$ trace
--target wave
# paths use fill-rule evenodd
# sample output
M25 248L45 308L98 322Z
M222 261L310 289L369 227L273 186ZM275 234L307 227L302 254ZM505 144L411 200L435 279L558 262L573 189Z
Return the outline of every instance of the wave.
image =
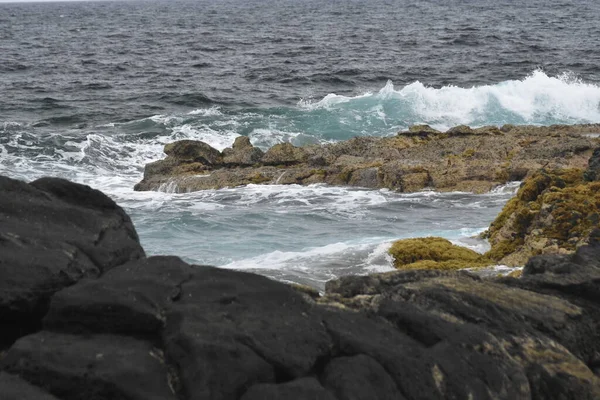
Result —
M100 177L119 177L121 184L131 186L141 178L144 165L164 157L164 144L183 139L201 140L220 150L230 146L238 135L248 136L253 144L265 149L282 141L300 145L333 142L359 136L389 136L416 123L427 123L441 130L461 123L476 126L492 124L559 124L600 122L600 86L583 82L568 74L552 77L539 70L524 78L469 88L450 86L432 89L416 81L396 91L391 81L377 92L351 96L330 94L315 102L301 102L297 107L235 108L212 104L197 105L179 113L166 113L124 122L114 122L89 127L86 122L94 117L87 114L57 114L32 124L24 121L0 121L0 145L3 156L0 169L15 176L32 178L42 174L62 176L80 181L98 182L101 188L107 186L114 191L115 183ZM49 97L36 100L43 107L59 107L62 101ZM487 207L499 199L484 197L470 207ZM454 204L451 195L439 200ZM455 206L462 207L459 198ZM429 207L424 203L414 207Z
M340 117L359 121L366 118L373 124L374 120L380 119L379 126L407 127L414 124L423 123L429 124L439 129L445 129L462 124L473 126L513 124L531 124L538 125L587 123L600 122L600 86L583 82L571 73L564 73L553 78L539 69L521 80L510 80L491 85L476 86L469 88L450 86L438 88L428 87L417 80L397 91L390 80L378 93L367 93L353 97L330 94L316 102L300 101L299 106L308 111L324 110L337 113Z

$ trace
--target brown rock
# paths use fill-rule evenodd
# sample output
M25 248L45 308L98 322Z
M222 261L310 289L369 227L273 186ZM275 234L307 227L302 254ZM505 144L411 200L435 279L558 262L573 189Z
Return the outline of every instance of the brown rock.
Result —
M220 152L209 145L201 141L191 140L182 140L166 145L164 151L167 155L181 161L188 161L199 162L208 166L215 166L220 164L222 160L222 156Z
M266 165L282 165L282 166L298 164L307 161L307 155L304 149L296 147L289 143L282 143L274 146L267 151L262 158L262 162Z
M240 137L236 138L232 147L224 149L222 153L223 156L222 163L228 166L251 166L260 162L264 154L263 151L251 144L249 138L241 135Z
M477 193L486 192L495 186L513 180L521 180L542 168L585 168L594 148L598 147L600 139L585 136L586 131L599 128L595 125L541 127L523 126L484 127L475 129L464 126L455 127L443 134L427 126L415 126L393 137L359 137L338 143L297 147L287 143L275 145L264 154L252 145L247 137L239 137L231 148L224 150L220 159L217 151L187 140L167 147L168 157L164 160L148 164L143 181L136 185L135 190L161 190L168 186L169 190L187 191L236 186L251 183L307 184L323 182L333 185L347 185L412 192L429 188L440 191L471 191Z

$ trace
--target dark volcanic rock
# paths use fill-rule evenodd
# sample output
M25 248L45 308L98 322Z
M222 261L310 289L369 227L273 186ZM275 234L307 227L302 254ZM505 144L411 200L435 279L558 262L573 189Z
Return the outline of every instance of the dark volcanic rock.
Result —
M126 213L104 194L88 187L53 178L43 178L29 184L0 176L0 318L2 322L0 329L0 346L9 343L22 334L39 328L39 321L46 311L50 296L57 291L85 277L96 277L109 270L128 261L144 257L144 252L140 245L134 228Z
M273 384L263 384L252 386L240 400L278 400L282 399L297 400L337 400L332 394L323 388L315 378L303 378L291 382L277 385Z
M119 233L131 224L114 204L91 189L50 179L30 185L2 179L5 188L29 201L22 209L8 196L2 197L2 245L15 260L31 252L39 262L17 264L23 276L47 277L40 272L66 269L70 264L61 258L68 243L87 257L76 260L80 272L43 295L50 306L38 332L19 338L11 347L0 352L0 397L29 399L86 400L296 399L351 400L374 399L493 399L520 400L543 399L600 399L600 244L595 230L589 245L581 247L571 256L544 256L531 258L521 279L507 278L484 279L462 271L411 270L365 276L349 276L329 283L322 298L255 274L187 264L175 257L140 258L143 252L105 251L93 247L98 244L133 246ZM97 224L116 227L114 237L94 234ZM23 318L10 321L25 334L31 329L30 320ZM13 265L1 258L0 274L14 273ZM37 280L20 280L20 285L37 293ZM11 298L11 286L0 286L1 299ZM345 167L363 162L347 157ZM30 228L19 232L17 220ZM104 225L94 219L104 217Z
M166 310L170 304L181 297L181 285L192 277L192 268L178 258L161 256L131 262L108 272L100 279L87 279L58 293L53 297L49 311L44 320L44 326L56 330L71 332L106 332L129 335L137 337L158 337L164 324Z
M0 372L0 391L2 400L58 400L58 399L37 387L32 385L24 380L19 378L18 377L4 372Z
M364 355L358 355L351 357L342 357L333 359L326 367L322 378L325 386L339 398L358 400L402 400L405 398L398 390L393 380L382 366L371 357Z
M593 154L588 163L588 167L584 174L584 178L588 181L600 181L600 147L595 149Z
M600 316L598 306L598 291L599 285L597 267L587 261L600 259L600 246L586 246L570 257L542 256L531 260L522 279L504 278L493 281L485 280L463 273L448 273L437 271L422 271L396 272L365 277L347 277L329 284L324 302L336 302L344 307L367 309L391 322L402 331L431 349L430 356L435 360L444 378L445 391L462 394L457 398L466 398L477 393L476 398L486 398L485 392L504 393L510 398L581 398L592 399L600 395L600 380L595 372L600 352ZM469 377L469 387L454 387L456 382L461 382Z
M0 366L5 370L19 375L30 382L44 388L61 399L104 399L175 400L176 397L169 386L168 371L162 351L145 342L121 336L107 335L77 336L49 332L45 331L19 339L0 362Z

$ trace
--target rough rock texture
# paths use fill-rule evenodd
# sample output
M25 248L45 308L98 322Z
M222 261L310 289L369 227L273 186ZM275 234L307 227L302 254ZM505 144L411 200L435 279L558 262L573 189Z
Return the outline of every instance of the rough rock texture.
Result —
M39 388L16 376L1 372L0 373L0 392L3 400L58 400L58 399Z
M319 301L345 309L368 310L392 323L402 332L421 343L431 353L438 369L436 383L437 387L453 386L462 379L446 376L450 371L471 381L458 398L469 398L469 393L475 394L474 398L488 398L483 391L483 386L496 385L492 391L499 398L595 398L600 395L599 367L600 363L600 321L598 297L600 245L583 246L572 256L541 256L532 258L521 279L508 278L484 280L463 272L423 271L400 271L362 277L347 277L328 283L326 296ZM564 270L564 263L570 264L570 270Z
M573 255L540 256L530 259L521 278L483 279L462 271L409 270L329 281L326 294L320 298L303 288L286 285L258 275L185 263L176 257L163 256L134 259L108 267L48 295L51 302L37 331L22 330L23 336L0 353L0 398L35 398L52 400L207 399L296 399L301 400L418 399L600 399L600 231L592 231L588 245L580 247ZM3 184L20 188L21 200L45 188L37 201L48 201L57 206L63 201L73 207L86 198L92 217L102 203L116 213L106 198L80 186L57 181L29 185L9 180ZM4 208L0 233L6 237L5 226L36 222L49 231L47 241L60 236L52 226L67 230L58 212L76 213L70 208L45 215L21 212L17 206ZM79 246L86 249L96 241L93 221L79 233ZM13 272L6 259L20 253L0 252L0 273ZM52 256L55 247L39 248L51 265L62 265ZM38 273L36 263L25 263L20 270L26 275ZM45 231L31 232L19 240L42 240ZM10 289L2 285L0 295L6 296ZM117 229L114 239L124 242ZM14 320L14 326L28 321Z
M547 254L566 254L571 253L580 246L588 243L592 232L600 224L600 182L596 181L588 182L584 181L584 171L577 169L569 170L541 170L524 181L515 198L511 199L491 225L487 234L492 248L486 255L502 264L511 265L523 265L532 255Z
M98 277L104 272L128 261L145 257L130 219L121 208L105 195L88 187L53 178L43 178L29 184L0 176L0 321L0 349L26 332L39 329L41 318L47 309L50 296L61 289L72 284L85 277Z
M600 146L594 150L592 157L591 156L588 163L588 167L584 173L584 179L587 181L600 181Z
M237 138L233 146L221 153L202 142L185 140L165 146L166 159L153 162L146 166L143 180L135 186L136 190L172 190L183 192L252 184L305 184L322 183L377 188L387 188L410 193L430 187L441 191L470 191L479 193L488 191L496 185L513 180L520 180L541 168L585 168L594 148L598 146L600 139L587 137L586 133L600 131L600 124L540 127L504 125L501 129L492 126L473 129L466 126L457 126L443 133L424 125L414 126L394 137L380 138L360 137L333 144L296 147L288 143L275 145L264 153L251 145L247 138ZM590 174L595 174L596 167L590 164Z
M251 166L261 162L264 154L260 149L253 146L250 142L249 137L241 136L236 138L231 148L227 148L222 151L223 159L222 161L224 165L239 166Z

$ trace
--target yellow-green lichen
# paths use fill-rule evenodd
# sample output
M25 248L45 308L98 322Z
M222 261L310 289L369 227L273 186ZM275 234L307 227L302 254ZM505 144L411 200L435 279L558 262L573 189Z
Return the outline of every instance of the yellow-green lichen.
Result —
M525 251L525 256L538 254L545 251L574 251L578 245L583 244L600 219L600 183L585 183L582 178L582 169L567 169L550 171L542 170L536 173L524 182L515 197L509 201L490 227L488 237L492 246L486 257L498 261L513 253ZM539 243L541 239L550 239L554 250L537 248L532 244Z
M267 177L266 177L260 173L257 173L255 174L249 178L250 183L256 184L260 184L271 181L271 179Z
M471 148L468 148L462 153L462 157L465 158L472 158L475 154L475 150Z
M445 239L437 237L429 237L425 238L407 239L397 241L393 244L389 251L394 259L394 264L397 269L444 269L442 270L469 268L486 266L492 264L490 260L475 251L462 247L454 245L449 241Z

